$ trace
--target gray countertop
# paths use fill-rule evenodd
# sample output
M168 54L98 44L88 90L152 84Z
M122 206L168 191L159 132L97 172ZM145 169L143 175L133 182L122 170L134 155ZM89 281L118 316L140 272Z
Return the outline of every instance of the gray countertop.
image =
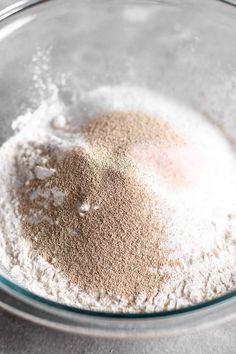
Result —
M212 328L205 330L178 336L142 341L126 341L97 338L93 338L63 333L43 327L37 325L15 317L0 309L0 354L51 354L55 353L60 354L111 354L122 353L126 354L152 353L171 354L175 353L188 354L236 354L236 321L231 322Z

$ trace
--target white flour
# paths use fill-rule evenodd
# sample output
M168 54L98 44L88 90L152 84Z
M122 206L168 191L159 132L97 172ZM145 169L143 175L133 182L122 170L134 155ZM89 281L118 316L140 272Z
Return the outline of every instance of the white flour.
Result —
M0 257L2 265L11 278L32 292L58 302L89 309L128 312L145 312L167 310L195 304L225 293L236 288L236 158L232 149L222 134L215 127L210 125L198 114L145 90L123 86L119 87L102 87L86 93L79 98L77 105L70 109L66 108L58 99L57 92L48 100L43 102L35 112L29 112L15 121L13 127L17 133L0 148ZM97 292L90 295L84 292L77 286L70 284L61 272L32 251L29 244L20 234L20 224L17 212L17 201L14 195L14 189L25 180L33 178L45 179L56 171L45 169L43 161L38 161L32 175L31 167L35 165L36 155L28 143L45 144L49 142L53 146L66 149L79 144L86 146L79 133L79 126L88 116L105 111L130 111L128 110L146 112L172 124L180 134L185 135L190 147L188 151L179 149L168 152L167 160L180 162L186 178L186 186L175 188L161 179L151 168L146 173L147 169L140 161L135 161L145 181L149 184L162 203L163 220L168 224L168 233L167 246L173 249L170 258L179 260L179 266L168 269L172 277L164 286L161 292L150 299L146 299L145 294L140 294L132 307L127 305L126 299L120 299L115 293L103 296ZM22 173L22 178L16 179L16 157L23 148L30 154L26 159L28 166ZM55 204L63 203L63 195L59 190L47 191L36 190L31 194L34 199L39 194L52 192ZM37 221L33 215L32 222ZM150 269L151 273L158 270Z

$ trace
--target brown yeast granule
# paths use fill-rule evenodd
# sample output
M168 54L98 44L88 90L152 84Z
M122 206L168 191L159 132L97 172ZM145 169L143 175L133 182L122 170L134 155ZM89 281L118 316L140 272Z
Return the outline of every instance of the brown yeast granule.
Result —
M168 126L139 113L114 113L96 117L82 127L82 134L93 147L88 150L79 147L63 152L48 148L49 156L43 168L54 172L43 178L33 178L23 187L19 188L19 210L22 217L22 226L23 236L31 242L34 249L47 260L63 271L71 282L78 284L87 292L98 290L102 293L116 294L125 298L131 303L139 293L150 296L157 292L168 276L161 268L168 265L165 246L166 227L158 220L158 203L146 186L141 183L131 162L125 155L125 151L134 143L152 143L168 145L179 144L181 140ZM100 152L95 147L101 147ZM44 148L41 155L45 154Z
M82 125L81 130L83 135L92 146L108 149L113 153L124 153L134 144L154 144L164 147L171 147L185 144L184 143L183 138L179 136L169 124L155 118L152 118L144 113L136 112L113 112L95 116L94 118Z

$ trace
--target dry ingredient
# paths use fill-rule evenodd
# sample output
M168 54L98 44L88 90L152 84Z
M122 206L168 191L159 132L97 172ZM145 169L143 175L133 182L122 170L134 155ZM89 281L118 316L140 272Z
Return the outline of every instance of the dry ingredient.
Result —
M164 280L165 274L150 274L149 267L155 267L160 268L165 259L160 240L163 236L163 226L159 224L152 210L151 199L146 190L140 187L128 165L125 171L120 169L116 170L103 161L99 161L80 148L76 148L62 154L59 162L49 159L48 165L57 171L49 178L43 180L33 179L27 186L20 189L20 215L24 216L23 221L22 236L31 241L33 248L47 260L63 271L70 281L81 286L83 290L88 291L98 290L105 293L110 292L124 297L130 301L140 293L151 295L158 291L160 283ZM55 204L53 193L55 189L65 195L61 204ZM30 215L38 216L36 221L32 222Z
M142 113L128 112L105 113L88 121L81 128L82 135L90 144L90 150L77 147L65 152L49 150L47 154L43 153L45 147L39 148L40 158L47 162L42 166L35 165L33 168L34 178L19 189L19 211L22 216L22 236L29 240L37 252L64 272L71 282L78 284L86 291L98 290L104 293L114 293L132 302L140 293L150 297L160 291L162 285L168 278L168 273L160 270L170 263L166 255L169 249L163 247L165 236L165 226L158 221L158 203L145 185L137 178L134 164L127 157L127 151L136 143L151 144L164 147L181 145L183 142L167 123L163 124L157 118L153 119ZM55 190L64 196L61 204L55 203ZM21 153L17 158L19 166L23 159ZM32 222L32 216L38 216L37 221ZM158 269L155 273L149 269ZM37 146L32 147L37 151Z
M171 127L169 124L158 119L158 117L150 118L147 114L136 112L111 112L96 116L81 126L81 132L93 147L103 148L109 151L113 154L118 155L124 154L135 144L153 144L163 148L174 147L184 144L183 138L178 135Z
M4 268L25 287L38 294L69 305L100 310L130 312L159 311L187 306L219 295L236 287L236 217L236 190L234 183L236 176L235 154L221 133L196 113L145 90L122 87L103 87L80 96L78 104L84 110L76 109L68 110L59 101L57 95L46 101L34 112L19 118L14 125L17 133L2 146L0 152L0 207L0 255Z

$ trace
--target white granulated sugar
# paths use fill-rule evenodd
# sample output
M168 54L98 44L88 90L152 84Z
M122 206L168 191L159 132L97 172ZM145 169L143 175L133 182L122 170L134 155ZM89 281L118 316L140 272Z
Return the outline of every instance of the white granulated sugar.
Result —
M69 109L60 102L56 90L51 98L45 101L33 112L28 112L16 120L13 125L16 134L0 148L0 253L1 261L11 278L34 293L65 304L89 309L124 312L144 312L168 310L191 305L216 297L236 288L236 158L233 149L220 131L195 112L144 89L126 86L111 87L107 86L81 94L76 106ZM80 124L87 118L95 114L110 111L142 111L171 124L179 134L183 136L187 147L181 146L162 151L151 146L140 152L140 146L134 146L129 155L137 165L141 178L150 186L160 202L161 208L159 215L167 226L168 234L166 245L172 250L169 256L171 260L178 260L178 265L169 268L170 279L164 284L160 292L148 300L144 294L140 294L132 306L115 294L101 295L98 290L91 294L84 293L79 286L69 283L61 271L49 263L32 251L29 243L21 235L19 217L17 213L17 200L13 192L19 186L33 178L46 179L56 172L46 167L47 159L34 149L34 142L39 146L45 144L63 150L79 145L87 147L79 132ZM50 198L56 206L62 204L64 195L57 187L50 190L32 190L31 200L44 197L45 202ZM173 166L178 168L184 182L176 185L171 182ZM97 209L97 205L83 204L78 200L77 206L81 214L88 213L91 208ZM19 172L16 163L16 157L22 159L23 170ZM34 223L40 222L42 215L29 215ZM170 173L165 180L161 176L162 169ZM158 161L157 168L152 168L150 161ZM151 274L159 269L150 268Z

